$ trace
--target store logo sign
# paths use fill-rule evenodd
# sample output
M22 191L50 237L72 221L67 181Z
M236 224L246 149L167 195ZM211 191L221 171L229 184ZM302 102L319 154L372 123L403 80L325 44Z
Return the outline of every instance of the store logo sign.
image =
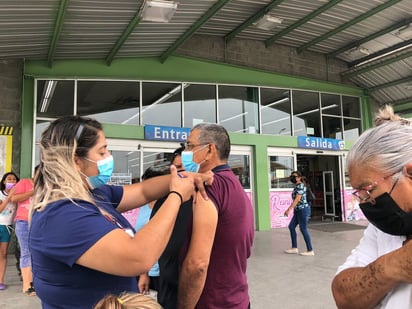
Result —
M190 132L190 128L170 127L166 126L146 125L145 124L144 129L145 140L151 140L168 141L185 142L188 137Z
M302 136L298 136L298 147L303 148L317 149L328 150L341 150L345 149L345 142L341 140L328 138L312 137Z

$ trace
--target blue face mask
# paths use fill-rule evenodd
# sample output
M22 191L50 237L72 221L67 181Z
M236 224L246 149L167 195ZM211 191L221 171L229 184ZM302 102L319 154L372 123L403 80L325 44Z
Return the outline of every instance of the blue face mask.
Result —
M113 158L114 157L110 156L106 158L98 161L93 161L89 159L87 159L88 161L95 162L97 165L99 173L98 175L94 176L87 177L86 179L91 189L94 189L106 184L110 179L112 175L114 167L114 163Z
M181 154L181 158L184 169L189 172L198 172L199 168L200 168L200 164L194 162L193 159L193 151L183 151Z

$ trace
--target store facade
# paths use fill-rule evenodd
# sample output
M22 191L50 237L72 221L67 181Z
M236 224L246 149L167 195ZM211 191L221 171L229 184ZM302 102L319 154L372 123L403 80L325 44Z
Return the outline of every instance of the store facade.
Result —
M315 216L347 221L348 215L346 209L351 189L345 175L345 155L351 144L369 124L370 109L368 97L358 88L341 84L323 82L259 71L251 69L178 57L174 57L162 65L155 59L133 59L117 60L110 66L96 61L56 61L52 69L43 62L25 62L22 116L21 171L30 171L38 161L38 144L42 132L49 123L60 116L74 114L95 118L103 123L110 149L115 159L115 172L112 183L127 183L138 181L146 168L153 165L166 165L174 149L184 142L191 127L200 122L220 123L229 131L232 143L232 150L229 162L254 205L256 230L263 230L284 226L288 223L280 216L290 197L292 185L287 181L291 171L299 169L306 175L316 190L317 202Z

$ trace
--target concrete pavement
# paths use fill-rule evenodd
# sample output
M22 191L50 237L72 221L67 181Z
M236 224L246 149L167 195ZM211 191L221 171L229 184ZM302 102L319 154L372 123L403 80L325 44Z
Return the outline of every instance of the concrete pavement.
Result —
M285 254L284 249L290 248L290 240L288 228L282 228L269 231L256 232L252 256L249 261L248 274L252 309L278 308L283 309L329 309L336 308L330 289L330 284L338 266L342 264L351 251L357 244L364 230L352 230L337 232L326 232L309 228L315 253L314 257ZM5 290L0 292L0 308L10 309L19 308L36 309L41 308L40 300L36 297L25 296L21 291L21 283L14 265L15 260L13 255L9 255L5 284L9 287ZM297 228L299 249L304 250L304 242L299 230ZM340 224L327 222L315 222L309 224L310 228L316 224ZM365 225L367 222L358 222L357 224Z

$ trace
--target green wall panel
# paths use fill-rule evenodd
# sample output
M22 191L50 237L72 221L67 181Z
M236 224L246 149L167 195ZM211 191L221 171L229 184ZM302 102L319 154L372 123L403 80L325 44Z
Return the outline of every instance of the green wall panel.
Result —
M144 127L142 126L123 125L117 124L103 124L103 128L106 136L111 138L130 139L144 139Z
M184 81L214 83L223 83L251 85L271 86L314 90L360 96L363 94L362 89L341 84L295 77L283 74L277 74L269 72L231 65L217 63L209 61L202 61L184 57L170 57L167 62L161 64L158 58L148 58L120 59L116 60L108 67L104 61L94 60L79 60L55 61L52 68L48 67L47 62L43 61L30 61L26 62L25 75L36 77L73 78L106 78L129 79L161 80L166 81Z
M34 80L30 78L24 78L23 81L22 109L21 130L20 160L20 178L31 178L32 174L32 162L33 140L33 124L34 106L33 102L34 94Z

